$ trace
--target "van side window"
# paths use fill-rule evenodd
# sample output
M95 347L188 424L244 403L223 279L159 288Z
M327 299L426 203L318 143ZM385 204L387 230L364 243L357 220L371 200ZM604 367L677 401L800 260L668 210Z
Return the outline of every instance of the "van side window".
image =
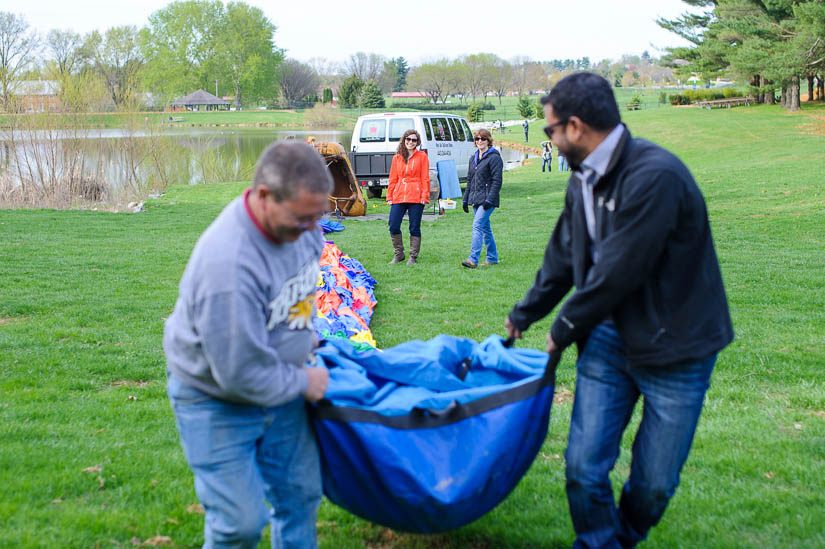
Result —
M389 120L389 141L394 142L398 142L405 131L409 129L414 129L413 119L409 118L405 118L393 119L395 118Z
M385 141L386 133L386 121L383 119L379 119L375 120L363 120L360 133L359 141L363 143L368 142L381 142Z
M449 121L455 141L464 141L465 139L463 129L461 125L460 121L450 117Z
M446 118L432 118L431 121L433 128L434 137L435 141L451 141L452 139L449 127Z
M473 134L466 121L466 120L461 119L461 123L464 128L464 132L466 137L466 141L473 141Z
M431 141L433 139L429 120L428 118L422 118L422 120L426 136L427 141Z

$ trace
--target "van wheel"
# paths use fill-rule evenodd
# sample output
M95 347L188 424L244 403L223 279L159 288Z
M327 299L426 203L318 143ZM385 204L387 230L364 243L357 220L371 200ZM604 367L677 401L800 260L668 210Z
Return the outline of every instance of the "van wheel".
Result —
M369 198L381 198L382 194L382 188L378 187L379 188L368 188L367 191Z

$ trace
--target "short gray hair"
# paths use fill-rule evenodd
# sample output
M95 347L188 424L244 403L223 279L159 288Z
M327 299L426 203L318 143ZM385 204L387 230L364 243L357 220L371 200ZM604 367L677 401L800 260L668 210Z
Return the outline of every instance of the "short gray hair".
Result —
M304 189L312 193L319 193L329 194L333 189L333 181L330 173L321 155L311 146L295 142L282 142L271 145L264 150L258 160L253 179L253 188L263 185L267 187L277 201L289 200L295 197L300 189Z

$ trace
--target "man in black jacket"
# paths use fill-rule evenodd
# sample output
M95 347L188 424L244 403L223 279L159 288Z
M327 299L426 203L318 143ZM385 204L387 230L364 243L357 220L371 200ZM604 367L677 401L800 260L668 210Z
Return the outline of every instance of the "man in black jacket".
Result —
M572 520L577 536L575 547L634 547L660 519L679 482L679 474L688 454L718 352L732 340L733 334L724 288L711 236L704 199L687 168L677 157L650 142L633 138L622 123L609 82L593 74L579 73L563 78L543 100L547 134L574 170L567 187L565 204L546 249L544 261L524 299L515 305L505 322L509 334L518 338L534 322L549 314L571 289L576 288L560 308L547 338L547 352L559 351L574 343L578 345L577 382L566 456L566 487ZM644 395L643 417L634 441L630 474L617 507L608 475L618 456L622 436L639 396Z

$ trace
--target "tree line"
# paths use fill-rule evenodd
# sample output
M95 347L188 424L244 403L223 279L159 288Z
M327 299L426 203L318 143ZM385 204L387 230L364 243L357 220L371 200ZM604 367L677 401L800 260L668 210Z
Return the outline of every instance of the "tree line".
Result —
M809 101L825 100L823 81L825 74L825 3L820 0L682 0L689 6L700 9L699 13L687 12L675 19L658 19L657 24L688 40L692 45L687 47L671 48L662 60L680 74L697 73L708 79L727 74L742 78L750 83L752 93L758 102L774 103L779 91L779 102L788 110L798 110L800 106L800 79L807 79Z
M340 64L316 57L305 63L288 57L275 43L276 27L260 9L238 1L225 4L220 0L177 0L151 14L145 27L121 26L82 35L71 30L51 30L43 37L29 27L23 16L0 11L0 108L8 113L21 106L12 104L24 80L45 80L56 82L63 109L79 112L134 109L146 106L160 108L200 88L221 97L230 95L237 109L253 105L286 106L309 102L331 102L334 89L342 106L384 107L384 96L394 91L421 90L434 104L452 95L465 99L496 97L547 90L560 78L579 69L601 73L617 86L637 86L672 82L674 72L646 54L592 63L589 58L539 61L523 57L506 60L488 52L438 60L411 67L404 57L390 58L374 53L357 52Z

